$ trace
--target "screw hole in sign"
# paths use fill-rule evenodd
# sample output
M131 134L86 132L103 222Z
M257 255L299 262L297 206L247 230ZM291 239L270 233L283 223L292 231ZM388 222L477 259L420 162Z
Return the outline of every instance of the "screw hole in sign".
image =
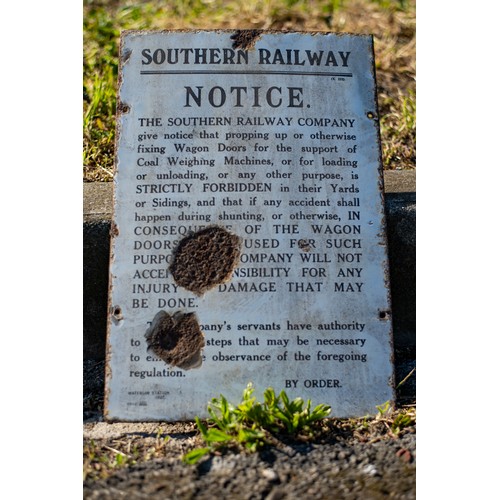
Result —
M120 307L121 306L115 306L113 309L113 315L115 319L122 319L122 311Z
M379 319L384 320L388 319L389 317L389 312L387 311L379 311Z

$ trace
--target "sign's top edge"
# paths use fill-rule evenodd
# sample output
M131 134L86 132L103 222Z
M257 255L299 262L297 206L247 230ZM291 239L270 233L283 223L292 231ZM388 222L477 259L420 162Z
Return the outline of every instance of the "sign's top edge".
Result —
M255 29L177 29L135 30L121 30L121 36L136 35L161 34L166 34L170 33L177 34L195 34L199 33L214 34L227 34L248 33L252 33L256 36L271 35L290 35L295 34L316 36L321 35L325 36L330 35L341 37L350 37L369 38L373 37L373 34L363 33L340 32L324 31L312 31L290 30Z

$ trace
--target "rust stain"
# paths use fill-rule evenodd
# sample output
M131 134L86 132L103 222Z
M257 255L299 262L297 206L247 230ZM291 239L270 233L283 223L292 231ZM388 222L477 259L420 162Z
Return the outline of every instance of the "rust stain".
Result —
M109 414L109 404L111 389L112 370L110 365L111 359L111 345L109 341L109 318L108 320L108 326L106 347L105 358L105 366L104 389L104 401L103 416L106 421L109 421L111 418ZM108 298L108 302L111 300Z
M111 237L115 237L119 236L119 231L118 227L114 221L111 222L110 231L110 235Z
M306 240L304 239L300 239L298 242L298 247L305 252L309 252L311 249L310 243Z
M187 370L200 367L202 363L202 358L201 351L205 344L204 336L199 326L195 313L189 313L185 314L178 312L172 316L165 311L161 310L156 314L150 327L146 332L145 336L148 347L148 351L153 353L167 364Z
M241 49L247 51L254 48L255 44L260 38L264 32L261 30L238 30L230 37L233 41L232 49Z
M239 237L220 227L211 226L186 237L180 242L174 253L174 257L170 269L173 278L177 284L196 294L201 295L210 289L231 279L232 273L238 262L240 254L241 241Z
M120 102L117 103L117 112L123 114L129 113L130 109L130 106L120 101Z
M124 64L127 63L131 56L132 52L132 50L130 49L124 49L122 53L121 61L123 65Z

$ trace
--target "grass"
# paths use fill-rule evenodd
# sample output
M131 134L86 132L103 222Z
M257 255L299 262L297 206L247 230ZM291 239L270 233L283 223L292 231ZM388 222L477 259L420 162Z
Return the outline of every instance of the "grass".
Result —
M385 169L415 169L416 108L415 59L415 0L248 0L241 2L234 0L179 0L132 2L125 0L84 0L83 13L84 60L83 73L83 181L111 181L113 176L119 36L123 29L264 29L308 31L312 30L359 33L374 34L383 162Z

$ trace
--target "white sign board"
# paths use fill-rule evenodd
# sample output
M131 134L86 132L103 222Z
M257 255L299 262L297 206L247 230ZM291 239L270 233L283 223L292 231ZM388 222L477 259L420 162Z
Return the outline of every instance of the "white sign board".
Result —
M110 420L183 420L207 416L207 402L221 394L237 404L248 381L253 383L259 398L267 387L332 407L332 416L346 417L376 413L376 406L394 398L391 318L381 165L372 37L345 34L205 31L175 32L125 32L122 36L111 260L105 416Z

